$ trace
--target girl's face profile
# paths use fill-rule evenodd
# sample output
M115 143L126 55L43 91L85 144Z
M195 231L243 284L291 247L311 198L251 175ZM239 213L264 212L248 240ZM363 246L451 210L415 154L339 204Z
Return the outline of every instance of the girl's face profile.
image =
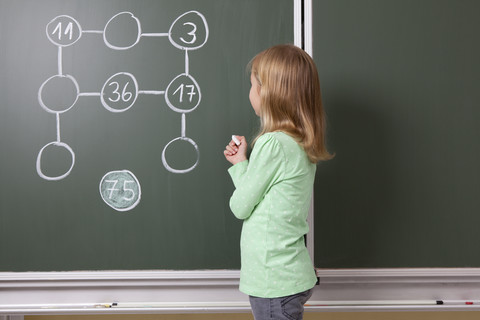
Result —
M260 100L261 102L260 95L260 90L261 88L256 78L252 72L250 80L251 82L251 87L249 95L250 102L254 110L256 115L259 116L260 114Z

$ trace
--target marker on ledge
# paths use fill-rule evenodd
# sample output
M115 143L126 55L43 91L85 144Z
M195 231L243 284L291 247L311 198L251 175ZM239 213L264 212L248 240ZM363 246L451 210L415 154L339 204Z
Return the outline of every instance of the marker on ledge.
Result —
M239 139L238 141L238 138L234 135L232 135L232 139L237 146L239 146L241 143Z
M308 307L343 306L403 306L426 305L453 305L457 306L466 305L480 305L480 300L368 300L364 301L313 301L304 305Z

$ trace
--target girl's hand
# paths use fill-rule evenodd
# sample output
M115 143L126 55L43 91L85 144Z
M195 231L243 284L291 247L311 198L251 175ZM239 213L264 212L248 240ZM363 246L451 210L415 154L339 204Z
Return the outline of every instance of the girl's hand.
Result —
M237 146L233 140L231 140L229 144L226 147L224 151L224 155L227 161L228 161L233 165L234 165L245 160L247 160L247 143L245 137L241 136L236 136L237 138L240 142L241 143Z

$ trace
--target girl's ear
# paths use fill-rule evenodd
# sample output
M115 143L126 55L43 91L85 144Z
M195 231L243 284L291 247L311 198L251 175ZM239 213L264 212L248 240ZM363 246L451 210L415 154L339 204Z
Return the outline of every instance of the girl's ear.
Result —
M255 83L258 95L260 95L261 89L262 86L260 81L257 75L254 76L255 80L256 83Z
M255 74L255 78L259 87L263 86L262 85L262 83L258 75L259 74Z

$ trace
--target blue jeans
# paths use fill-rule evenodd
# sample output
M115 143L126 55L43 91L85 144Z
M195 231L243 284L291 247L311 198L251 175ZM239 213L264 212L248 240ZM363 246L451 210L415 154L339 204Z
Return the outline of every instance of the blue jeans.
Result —
M302 320L303 318L304 305L313 294L313 289L311 289L306 291L285 297L273 298L262 298L250 296L250 303L255 320Z

